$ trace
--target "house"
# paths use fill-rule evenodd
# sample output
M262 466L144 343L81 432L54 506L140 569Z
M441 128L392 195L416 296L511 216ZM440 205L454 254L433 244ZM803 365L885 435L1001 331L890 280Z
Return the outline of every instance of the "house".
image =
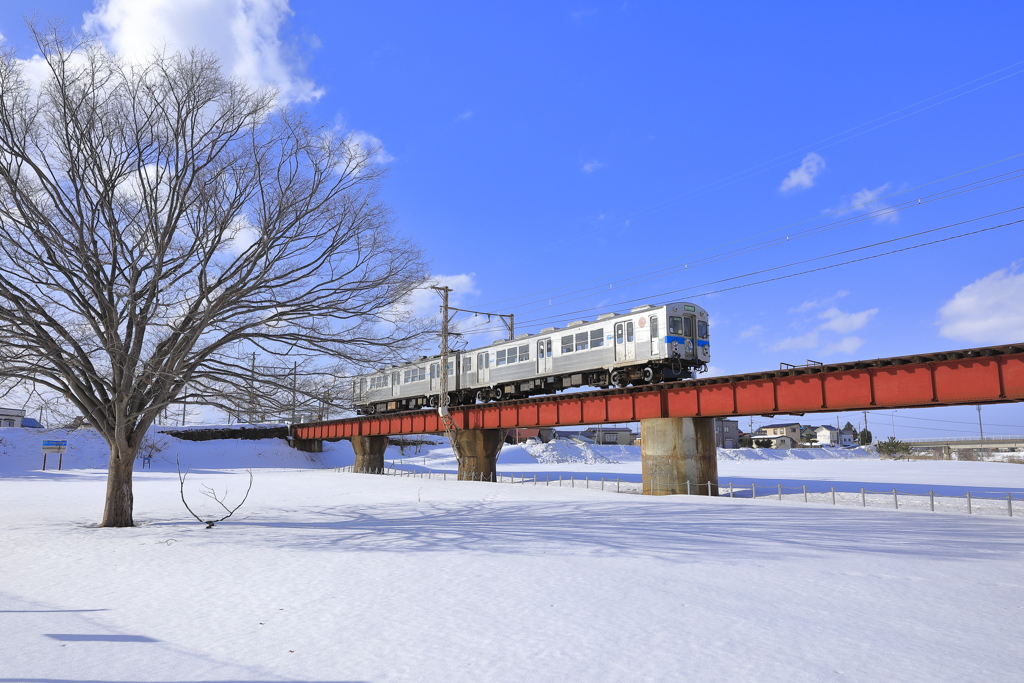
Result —
M633 442L635 436L629 428L615 427L595 426L583 431L580 435L586 438L597 444L628 445Z
M839 430L835 427L828 425L823 425L814 428L815 434L815 443L820 446L837 446L840 442L840 437Z
M739 447L740 441L740 434L738 425L738 421L734 420L716 418L714 422L715 426L715 431L716 447L730 449Z
M851 447L857 445L857 435L855 430L841 430L835 427L828 425L824 425L814 428L816 436L815 441L816 445L825 446Z
M0 407L0 427L23 427L22 423L25 417L25 411L20 409L6 408Z
M799 423L776 423L763 426L750 435L755 448L758 442L767 440L771 442L770 448L781 449L795 448L800 442L802 428Z

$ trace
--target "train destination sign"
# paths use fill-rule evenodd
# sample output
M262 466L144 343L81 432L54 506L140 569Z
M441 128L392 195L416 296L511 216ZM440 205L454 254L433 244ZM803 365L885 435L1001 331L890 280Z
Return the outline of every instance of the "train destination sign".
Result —
M42 449L44 453L64 453L67 449L67 440L43 440L42 445Z

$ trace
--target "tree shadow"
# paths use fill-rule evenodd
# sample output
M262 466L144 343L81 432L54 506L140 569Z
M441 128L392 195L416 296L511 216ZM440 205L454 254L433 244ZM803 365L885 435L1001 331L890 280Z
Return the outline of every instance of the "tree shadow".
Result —
M740 561L783 559L795 555L818 556L822 552L855 552L969 559L977 557L1017 556L1024 548L1019 529L1000 520L918 515L895 511L847 509L822 506L794 509L783 506L754 506L718 500L691 502L672 497L645 500L636 505L585 501L546 503L482 502L339 508L302 511L303 517L314 516L316 521L295 521L285 513L263 513L222 525L225 535L228 528L260 530L261 541L290 549L389 552L471 552L538 555L555 552L565 555L644 556L680 562L700 562L710 557ZM210 541L235 543L239 540L210 531ZM180 526L184 523L155 523L160 526Z

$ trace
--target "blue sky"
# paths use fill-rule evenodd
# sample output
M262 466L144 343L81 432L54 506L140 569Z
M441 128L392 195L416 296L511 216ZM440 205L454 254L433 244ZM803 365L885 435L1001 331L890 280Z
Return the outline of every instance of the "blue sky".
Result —
M77 27L85 21L119 51L139 50L162 41L215 48L236 75L280 86L285 96L315 116L382 145L391 173L383 188L401 231L424 246L434 273L457 289L457 302L471 308L515 313L523 332L634 305L710 292L1024 219L1024 209L982 219L1024 205L1024 178L953 191L1024 167L1024 101L1024 4L1019 2L955 3L633 3L442 3L174 0L8 2L0 7L0 34L30 57L21 16L34 10L62 15ZM1024 231L1021 224L769 283L693 298L712 313L713 372L726 374L777 367L779 362L838 361L1024 341ZM976 432L976 410L966 407L879 415L877 435L920 436ZM984 408L992 433L1024 433L1024 410L1018 405ZM829 255L953 224L963 225L834 258ZM819 260L753 277L737 277L807 259ZM492 325L473 341L500 337Z

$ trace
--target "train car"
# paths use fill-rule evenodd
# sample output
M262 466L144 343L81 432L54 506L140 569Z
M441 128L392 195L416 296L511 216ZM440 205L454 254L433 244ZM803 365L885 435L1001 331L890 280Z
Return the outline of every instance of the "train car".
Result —
M461 405L547 394L578 386L620 387L691 378L711 361L708 312L693 303L679 302L659 306L641 305L624 314L606 313L591 321L574 321L564 328L545 328L538 333L518 335L514 340L498 340L489 346L450 354L447 368L449 405ZM368 414L437 406L440 401L440 359L438 355L355 378L353 385L353 404L360 413Z

